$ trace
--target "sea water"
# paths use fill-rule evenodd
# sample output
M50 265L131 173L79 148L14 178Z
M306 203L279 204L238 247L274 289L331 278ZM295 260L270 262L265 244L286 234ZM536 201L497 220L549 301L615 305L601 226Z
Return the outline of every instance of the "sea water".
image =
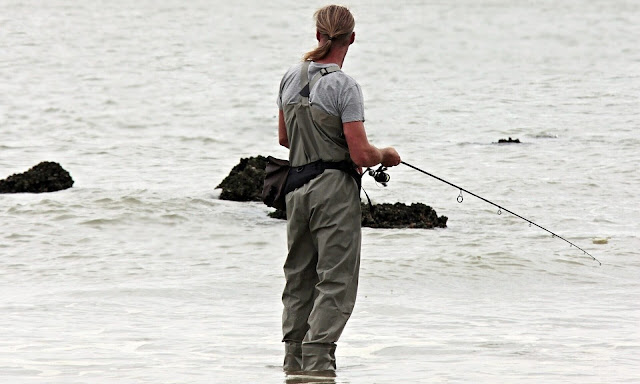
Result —
M288 154L277 142L276 97L281 74L316 44L312 13L325 2L255 1L28 1L0 0L0 178L24 171L41 161L58 161L75 179L73 188L55 193L0 195L0 381L8 383L284 383L280 321L286 222L266 217L270 209L260 203L221 201L216 187L241 157ZM625 0L509 1L354 0L348 3L356 18L356 42L350 48L343 70L358 80L364 91L368 139L377 146L395 146L405 161L502 206L568 239L601 261L602 266L581 251L546 232L467 193L458 204L459 190L403 165L388 170L392 181L384 188L366 176L364 186L374 203L425 203L449 218L447 229L363 229L361 280L356 308L337 346L338 383L631 383L640 382L640 206L639 202L640 124L640 3ZM522 144L498 145L499 138L518 138Z

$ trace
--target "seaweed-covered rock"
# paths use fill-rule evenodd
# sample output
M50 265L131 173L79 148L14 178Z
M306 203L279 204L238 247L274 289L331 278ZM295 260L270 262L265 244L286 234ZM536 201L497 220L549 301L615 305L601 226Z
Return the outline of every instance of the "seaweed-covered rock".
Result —
M57 162L41 162L24 173L14 174L3 180L0 180L0 193L34 193L53 192L73 187L74 182L69 173L65 170Z
M514 139L513 140L510 136L508 139L499 139L498 142L499 144L510 143L521 143L519 139L518 138Z
M430 207L421 203L414 203L409 206L401 203L389 204L386 203L373 205L373 213L368 204L362 204L362 226L374 228L420 228L424 229L439 228L446 228L446 224L448 219L446 216L438 216L436 212ZM270 217L278 219L286 219L286 213L281 210L277 210L268 214Z
M362 212L362 226L376 228L445 228L448 218L445 216L438 217L437 213L431 207L421 203L413 203L409 206L401 203L390 204L389 203L374 205L373 213L367 206L363 205Z
M224 200L243 201L261 201L261 196L265 174L265 169L267 162L266 157L258 156L257 157L241 158L240 163L233 168L229 174L216 188L222 188L220 198Z

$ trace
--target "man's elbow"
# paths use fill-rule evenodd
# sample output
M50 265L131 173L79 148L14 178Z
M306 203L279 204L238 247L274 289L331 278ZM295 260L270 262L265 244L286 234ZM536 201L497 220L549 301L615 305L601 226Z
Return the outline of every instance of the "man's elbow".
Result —
M378 150L370 150L368 151L364 151L351 154L351 158L354 163L358 166L363 167L369 167L377 165L381 162L381 156Z
M289 145L288 138L285 137L285 138L280 137L279 140L279 144L284 147L289 148Z
M367 163L366 159L364 156L352 153L351 155L351 159L357 166L362 167L367 167L366 163Z

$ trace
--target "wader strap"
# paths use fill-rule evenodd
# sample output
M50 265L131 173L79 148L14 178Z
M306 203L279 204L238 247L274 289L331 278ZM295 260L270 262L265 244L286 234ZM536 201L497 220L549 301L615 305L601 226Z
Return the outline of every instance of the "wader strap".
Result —
M340 67L336 65L332 65L330 66L325 68L321 68L319 72L313 77L309 84L310 89L313 89L314 86L318 80L322 77L337 71L340 71Z
M309 67L311 62L309 61L304 61L302 65L301 70L300 83L300 87L301 89L305 87L309 82L308 73Z
M368 194L364 188L362 188L360 189L364 192L367 199L371 216L374 222L376 221L375 218L374 213L375 209L374 206L373 206Z
M303 63L301 70L301 75L300 88L301 86L300 96L304 98L308 98L310 94L310 91L318 80L322 77L331 73L338 71L340 71L340 67L337 65L332 65L325 68L321 68L319 72L309 81L308 76L308 71L310 60ZM306 106L306 99L302 101Z

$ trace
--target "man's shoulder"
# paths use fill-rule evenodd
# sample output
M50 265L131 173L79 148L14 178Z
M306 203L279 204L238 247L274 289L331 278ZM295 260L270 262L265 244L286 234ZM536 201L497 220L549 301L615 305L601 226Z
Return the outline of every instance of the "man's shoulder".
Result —
M285 73L283 77L290 77L298 75L300 73L302 65L302 63L298 63L289 67Z
M339 71L339 75L347 85L352 85L359 86L358 82L352 77L344 72L343 71Z
M332 72L324 76L328 82L335 83L339 84L341 88L344 87L350 87L355 86L359 87L358 82L352 77L343 71L339 69L338 71Z
M360 86L358 82L354 78L347 74L342 71L337 71L325 77L329 80L325 83L328 87L331 83L337 89L341 90L340 94L356 93L360 93Z
M280 89L281 93L284 89L289 87L296 83L296 82L299 77L300 72L302 63L298 63L288 68L281 80Z

